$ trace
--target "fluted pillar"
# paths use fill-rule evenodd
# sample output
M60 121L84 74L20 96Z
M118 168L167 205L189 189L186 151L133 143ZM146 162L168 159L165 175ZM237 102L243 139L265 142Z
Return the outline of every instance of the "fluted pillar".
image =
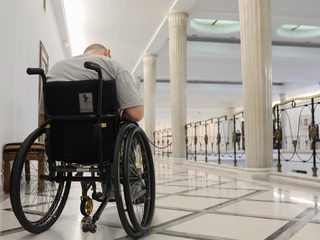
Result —
M156 75L156 59L157 55L155 54L146 54L143 56L144 76L144 126L145 132L148 138L152 141L154 140L153 137L153 133L155 130L156 109L155 108L155 97Z
M272 101L272 76L271 55L272 51L271 46L271 0L239 0L239 4L241 31L242 72L244 106L245 118L246 154L246 167L251 168L270 169L273 165L273 147L272 138L273 134Z
M287 143L286 143L288 139L285 138L288 137L289 133L288 135L288 117L286 113L287 112L282 111L281 114L281 126L283 127L282 130L282 149L287 149ZM287 94L285 93L281 93L279 94L280 98L280 102L283 102L287 100Z
M180 11L173 11L168 14L169 36L169 44L170 66L170 88L172 119L172 158L185 158L186 156L185 129L186 119L186 95L187 73L187 37L186 33L187 25L188 13Z
M133 76L133 79L136 86L139 91L140 89L140 81L141 81L140 77L137 76Z

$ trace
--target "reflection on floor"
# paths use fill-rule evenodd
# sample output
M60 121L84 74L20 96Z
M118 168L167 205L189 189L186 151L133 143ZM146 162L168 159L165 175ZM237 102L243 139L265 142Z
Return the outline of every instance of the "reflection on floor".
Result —
M257 240L285 239L298 240L318 240L320 235L320 215L317 208L319 194L303 189L296 189L288 187L282 187L269 184L260 184L249 182L244 182L219 176L213 173L190 169L177 165L168 164L164 162L156 161L157 194L156 209L153 226L153 231L142 239L151 240L155 239L176 240L184 239ZM30 234L21 228L14 215L10 210L11 206L8 196L0 196L0 240L13 239L52 239L57 240L100 239L108 240L115 239L129 239L122 228L118 216L115 204L110 203L98 222L98 228L95 234L83 233L81 229L81 221L82 217L79 210L80 200L80 187L78 183L74 183L66 206L62 215L54 226L46 232L38 235ZM98 204L94 204L96 209Z

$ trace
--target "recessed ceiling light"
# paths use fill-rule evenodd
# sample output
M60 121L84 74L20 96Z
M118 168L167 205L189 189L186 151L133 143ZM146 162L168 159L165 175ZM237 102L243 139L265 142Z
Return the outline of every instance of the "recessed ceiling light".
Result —
M280 36L287 38L309 38L316 37L320 36L320 27L318 26L313 26L299 25L285 24L278 28L277 30L277 34Z
M203 19L195 18L191 20L190 25L193 29L199 32L206 33L226 34L231 33L239 32L240 30L240 25L239 21L220 20L212 19Z

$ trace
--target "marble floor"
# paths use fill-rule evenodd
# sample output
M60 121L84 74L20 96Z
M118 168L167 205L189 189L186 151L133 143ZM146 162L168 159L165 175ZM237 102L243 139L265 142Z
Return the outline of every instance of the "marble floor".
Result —
M152 231L142 239L151 240L211 239L230 240L269 240L273 239L310 240L318 240L320 235L320 216L317 206L320 201L320 191L315 191L290 187L278 186L267 183L261 183L245 182L220 176L211 172L207 172L185 168L184 166L170 164L156 160L157 197L156 202L156 211ZM81 189L78 183L74 183L66 206L59 220L47 231L38 235L31 234L25 231L19 224L11 210L9 195L0 195L0 240L13 239L17 240L24 239L68 240L115 239L129 239L121 226L115 204L109 203L97 224L98 228L95 234L82 232L81 227L82 216L79 210Z

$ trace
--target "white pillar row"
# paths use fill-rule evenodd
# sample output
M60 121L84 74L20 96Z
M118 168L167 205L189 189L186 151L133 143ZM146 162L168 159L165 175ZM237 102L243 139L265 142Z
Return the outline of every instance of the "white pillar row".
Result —
M153 133L155 130L156 113L155 104L155 97L156 75L156 59L157 55L156 54L152 54L146 53L148 54L144 54L143 58L144 86L144 126L145 132L148 138L152 141L154 140L153 137Z
M268 170L273 167L273 129L272 106L272 73L271 56L272 52L271 43L271 0L265 0L261 1L253 0L239 0L240 21L241 29L242 74L244 107L245 117L245 130L246 168L258 168Z
M180 11L172 11L167 15L169 30L169 47L170 69L170 90L172 118L172 158L186 158L185 128L186 122L186 101L187 67L187 27L188 13Z
M137 76L133 76L133 80L138 90L140 90L140 84L141 78Z
M282 149L287 149L288 147L286 142L288 142L288 140L293 141L290 139L288 139L289 135L289 127L288 120L288 116L284 111L282 112L281 113L281 127L283 127L282 130ZM283 102L287 100L287 94L285 93L281 93L279 94L280 98L280 102ZM281 110L281 107L280 108Z

